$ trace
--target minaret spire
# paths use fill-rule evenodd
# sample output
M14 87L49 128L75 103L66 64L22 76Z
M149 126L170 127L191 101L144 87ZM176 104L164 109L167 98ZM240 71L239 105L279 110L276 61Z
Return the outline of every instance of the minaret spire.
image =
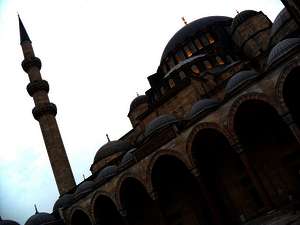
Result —
M56 182L60 194L63 194L71 189L75 186L75 182L65 149L63 143L59 130L57 122L55 118L57 111L56 105L50 102L48 95L49 89L49 85L47 81L42 79L40 71L41 67L41 60L35 56L32 46L31 41L19 16L20 35L22 51L23 51L24 58L22 65L23 70L28 74L30 82L27 86L27 92L33 98L35 105L34 109L32 111L33 117L39 122L46 148Z
M21 44L27 41L31 43L31 41L27 32L19 15L18 13L19 26L20 34L20 42Z

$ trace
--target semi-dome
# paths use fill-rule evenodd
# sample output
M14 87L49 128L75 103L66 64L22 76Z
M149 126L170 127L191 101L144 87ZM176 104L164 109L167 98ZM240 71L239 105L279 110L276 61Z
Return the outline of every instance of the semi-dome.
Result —
M158 130L171 124L173 124L177 122L177 120L174 116L166 114L164 115L159 116L154 119L146 126L145 130L145 134L146 138L148 136L154 132Z
M96 178L97 183L98 182L105 179L109 178L117 174L118 169L116 165L112 165L108 166L102 169L98 174Z
M141 95L137 96L131 103L130 106L130 112L136 108L140 105L148 102L148 97L145 95Z
M133 152L136 151L136 148L134 148L128 151L128 152L123 155L125 156L123 156L121 161L120 164L123 165L127 163L132 160L134 160L135 156L134 156Z
M215 24L223 24L223 22L231 21L233 19L229 17L219 16L209 16L211 17L207 17L201 18L190 23L186 25L177 32L175 34L170 40L166 46L163 52L161 59L161 61L165 58L166 58L169 53L180 45L181 45L188 39L194 36L195 34L203 29Z
M11 220L2 220L0 216L0 225L18 225L20 224L16 222Z
M57 221L57 219L52 215L48 213L42 212L38 212L32 216L28 219L24 225L41 225L46 224Z
M62 208L70 206L71 202L72 204L73 199L74 199L72 194L65 194L59 198L55 203L53 207L53 211L58 210L60 208Z
M247 20L251 17L254 16L258 14L258 12L253 10L246 10L241 12L236 15L232 22L231 28L232 32L235 31L236 28Z
M271 32L271 36L272 36L279 31L279 30L287 21L291 19L291 17L289 13L286 8L283 8L277 16L274 21L272 27Z
M241 71L232 76L227 83L225 89L225 96L233 94L237 89L243 86L249 82L250 81L257 77L257 73L253 70L243 70L245 71Z
M207 110L211 110L215 108L220 104L218 100L214 99L202 99L193 104L193 105L190 112L187 114L186 118L189 119L190 119L203 113L209 111Z
M93 190L95 183L92 181L85 181L83 182L78 186L76 190L75 195L79 195L84 194Z
M128 142L121 140L118 140L114 141L110 141L101 147L97 152L94 159L94 163L95 163L115 153L121 152L125 152L131 149L132 147Z
M267 64L269 66L270 66L281 57L297 47L299 47L300 45L300 38L288 38L290 39L286 39L280 42L274 47L272 49L268 57Z

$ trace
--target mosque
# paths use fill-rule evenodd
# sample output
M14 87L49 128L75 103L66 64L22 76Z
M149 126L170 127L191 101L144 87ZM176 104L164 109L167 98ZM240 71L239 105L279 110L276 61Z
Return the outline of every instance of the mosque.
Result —
M33 98L35 106L32 112L35 119L39 122L60 196L53 207L53 213L37 212L26 221L25 225L189 225L237 225L244 224L278 209L286 208L300 203L300 104L299 99L300 87L300 4L298 0L282 0L285 7L273 22L262 12L247 10L239 13L233 18L221 16L212 16L199 19L187 24L172 37L163 51L157 71L148 78L151 88L142 95L135 98L130 105L128 116L133 128L117 140L110 140L97 151L90 168L92 174L79 184L75 182L55 117L57 112L56 107L48 98L49 84L40 75L41 61L35 56L30 39L21 20L19 18L21 43L24 56L22 67L29 77L30 82L27 87L28 94ZM15 221L0 220L0 225L18 225Z

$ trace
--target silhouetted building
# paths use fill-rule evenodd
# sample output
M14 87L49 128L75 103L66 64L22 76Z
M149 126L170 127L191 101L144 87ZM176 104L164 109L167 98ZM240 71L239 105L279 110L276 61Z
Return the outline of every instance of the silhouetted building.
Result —
M271 210L284 207L300 200L300 101L300 36L299 21L300 15L297 1L282 0L286 6L272 23L265 14L251 10L241 12L233 18L218 16L201 18L186 25L173 36L164 50L156 73L148 77L151 88L142 95L135 98L131 103L128 116L134 128L118 140L109 141L96 152L91 168L92 175L79 184L75 184L55 119L56 107L48 100L49 85L40 75L41 62L34 55L28 35L20 21L21 43L25 59L22 64L23 68L29 75L30 83L27 87L28 93L34 98L35 106L33 114L40 124L51 163L61 196L54 205L52 214L36 213L25 225L59 224L63 222L69 225L95 224L108 225L138 225L143 224L182 225L211 224L216 225L239 224L265 214Z

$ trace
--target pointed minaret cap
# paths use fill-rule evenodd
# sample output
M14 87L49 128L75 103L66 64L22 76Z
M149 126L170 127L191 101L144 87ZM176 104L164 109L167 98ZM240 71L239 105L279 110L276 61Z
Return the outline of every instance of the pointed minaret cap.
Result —
M31 41L25 28L19 15L18 13L19 24L20 36L20 44L21 44L27 41L31 43Z

